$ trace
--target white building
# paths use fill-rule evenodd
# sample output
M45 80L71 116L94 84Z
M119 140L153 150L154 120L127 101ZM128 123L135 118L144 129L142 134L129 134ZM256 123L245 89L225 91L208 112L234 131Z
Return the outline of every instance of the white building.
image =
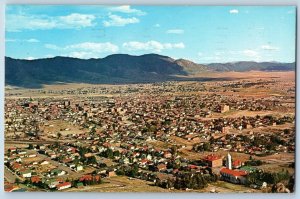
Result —
M21 176L25 178L30 178L31 176L31 171L25 171L20 173L23 175Z
M56 185L57 190L61 190L69 188L72 186L70 182L66 182Z
M80 171L83 170L83 166L81 165L77 165L76 170L76 171Z
M231 170L232 168L232 159L230 154L228 152L226 160L226 168Z

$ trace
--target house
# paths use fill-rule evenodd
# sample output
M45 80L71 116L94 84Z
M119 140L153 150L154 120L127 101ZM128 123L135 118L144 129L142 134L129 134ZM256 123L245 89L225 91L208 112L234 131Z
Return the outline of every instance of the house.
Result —
M80 182L87 181L92 181L93 178L92 175L83 175L79 180Z
M171 158L172 156L172 154L171 153L166 151L165 153L164 151L164 158Z
M71 147L66 150L66 151L71 153L75 153L76 152L76 148L72 147Z
M16 147L12 147L8 149L8 151L13 152L14 152L18 149Z
M144 166L149 162L148 159L143 159L141 160L140 160L139 164L142 166Z
M37 154L29 154L28 157L32 158L33 157L37 157Z
M76 187L79 188L83 188L84 186L85 185L81 182L80 182L76 184Z
M75 166L76 167L75 163L71 162L65 164L67 165L67 166L71 168L75 168L76 170Z
M217 167L221 167L223 164L223 157L217 155L211 154L209 155L207 155L203 160L204 162L208 164L208 166L213 168Z
M224 113L230 110L230 106L225 104L223 105L221 105L221 113Z
M39 145L36 147L41 150L45 150L46 148L47 147L43 144Z
M57 156L58 155L53 152L49 152L51 153L48 153L48 155L51 159L55 159Z
M167 169L167 166L164 164L158 164L156 168L157 171L162 171Z
M233 170L226 168L222 168L220 171L221 178L222 180L237 184L246 184L247 179L246 178L247 174L248 173L242 170Z
M22 177L26 178L30 178L32 173L31 172L30 170L21 170L20 173Z
M151 160L152 160L152 158L151 154L148 154L146 158L146 159Z
M112 177L116 176L116 175L115 171L111 171L109 172L108 173L108 177Z
M57 190L61 190L69 188L72 186L71 183L72 182L62 182L64 183L57 184L56 187Z
M237 169L243 166L244 164L245 163L239 160L234 160L232 163L232 167L235 169Z
M79 182L86 182L91 181L89 182L94 181L99 182L101 180L101 176L99 175L93 175L87 174L89 175L83 175L83 176L79 178Z
M49 188L56 188L56 186L62 181L58 180L53 179L49 180L48 180L45 182L46 186L47 184Z
M65 175L67 173L63 170L58 169L54 169L50 171L51 176L52 175L59 176Z
M27 151L23 150L21 150L17 152L17 154L22 155L23 155L23 158L26 153L27 155Z
M93 156L93 154L91 153L88 153L84 154L85 159L86 158L89 158Z
M41 162L40 165L45 165L49 164L49 162L45 160Z
M4 187L5 192L12 192L18 189L19 189L19 187L12 184L6 184Z
M170 187L168 183L169 180L174 181L175 181L175 177L169 174L164 174L160 173L158 174L157 174L155 179L154 180L156 186L158 186L166 188L172 188L174 187Z
M13 163L11 167L12 167L12 169L16 171L17 170L21 169L22 167L23 166L19 163L15 162L16 163Z
M64 163L69 163L73 161L71 158L66 158L61 161Z
M36 176L32 176L31 179L31 183L37 183L41 182L41 181L40 177Z
M77 165L75 168L76 171L80 171L83 170L83 166L81 165Z
M124 157L126 158L120 159L120 162L125 164L129 164L130 162L128 157Z

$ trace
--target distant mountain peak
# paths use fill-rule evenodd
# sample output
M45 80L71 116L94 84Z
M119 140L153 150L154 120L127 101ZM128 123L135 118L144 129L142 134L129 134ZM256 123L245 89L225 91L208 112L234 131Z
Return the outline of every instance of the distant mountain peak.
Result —
M230 71L269 70L280 70L282 71L295 70L295 63L284 63L264 62L260 63L254 62L216 63L206 65L198 64L186 59L174 59L167 56L156 54L133 55L123 54L114 54L103 58L95 59L82 59L70 57L56 56L58 57L31 60L17 59L5 57L5 81L7 85L25 87L40 87L44 84L53 84L59 82L90 83L98 84L103 83L144 83L177 80L187 75L211 71Z
M207 65L211 70L220 71L238 71L240 72L253 70L264 71L291 71L295 70L295 63L290 63L270 62L265 62L245 61L238 61L238 62L218 63L212 63Z

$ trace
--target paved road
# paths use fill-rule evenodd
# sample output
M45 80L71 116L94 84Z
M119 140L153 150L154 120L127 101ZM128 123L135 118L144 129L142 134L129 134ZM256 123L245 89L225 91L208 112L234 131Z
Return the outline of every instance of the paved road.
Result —
M6 138L5 143L10 144L53 144L58 142L61 143L71 142L75 142L78 140L15 140L7 139Z
M12 140L6 139L5 142L7 144L52 144L56 142L61 142L60 140L56 141L46 141L42 140L44 141L40 140Z
M15 183L15 179L17 178L21 181L23 181L23 179L21 178L10 170L11 169L6 168L8 167L6 165L4 168L4 176L7 181L11 183Z
M5 142L7 144L53 144L58 142L59 143L74 143L78 141L78 140L74 139L66 140L16 140L6 139ZM92 140L80 140L79 141L83 141L81 142L87 144L94 141Z
M77 172L73 170L66 166L65 166L57 161L51 160L48 156L41 154L37 154L37 156L48 161L53 165L57 167L58 169L66 171L69 174L61 176L60 176L61 178L66 179L77 179L81 177L83 177L81 176L87 173L83 171L84 172Z
M41 154L37 153L37 156L48 161L49 162L53 165L57 167L58 169L63 170L67 172L68 172L69 175L73 175L77 173L76 172L72 170L68 167L61 164L57 161L51 160L48 156Z

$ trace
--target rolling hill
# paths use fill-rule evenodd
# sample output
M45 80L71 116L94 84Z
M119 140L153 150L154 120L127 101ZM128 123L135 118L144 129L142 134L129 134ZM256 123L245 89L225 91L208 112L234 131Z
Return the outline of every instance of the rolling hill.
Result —
M188 60L182 59L176 60L166 56L155 54L147 54L139 56L135 56L124 54L114 54L101 59L82 59L66 57L42 58L44 59L28 60L17 59L5 57L5 81L6 85L33 88L40 88L44 84L53 84L61 82L66 83L93 83L97 84L101 83L110 84L135 83L143 83L158 82L174 80L186 80L188 75L211 71L230 71L267 70L295 70L295 63L284 63L262 62L264 63L250 62L222 63L207 64L209 65L198 64Z

